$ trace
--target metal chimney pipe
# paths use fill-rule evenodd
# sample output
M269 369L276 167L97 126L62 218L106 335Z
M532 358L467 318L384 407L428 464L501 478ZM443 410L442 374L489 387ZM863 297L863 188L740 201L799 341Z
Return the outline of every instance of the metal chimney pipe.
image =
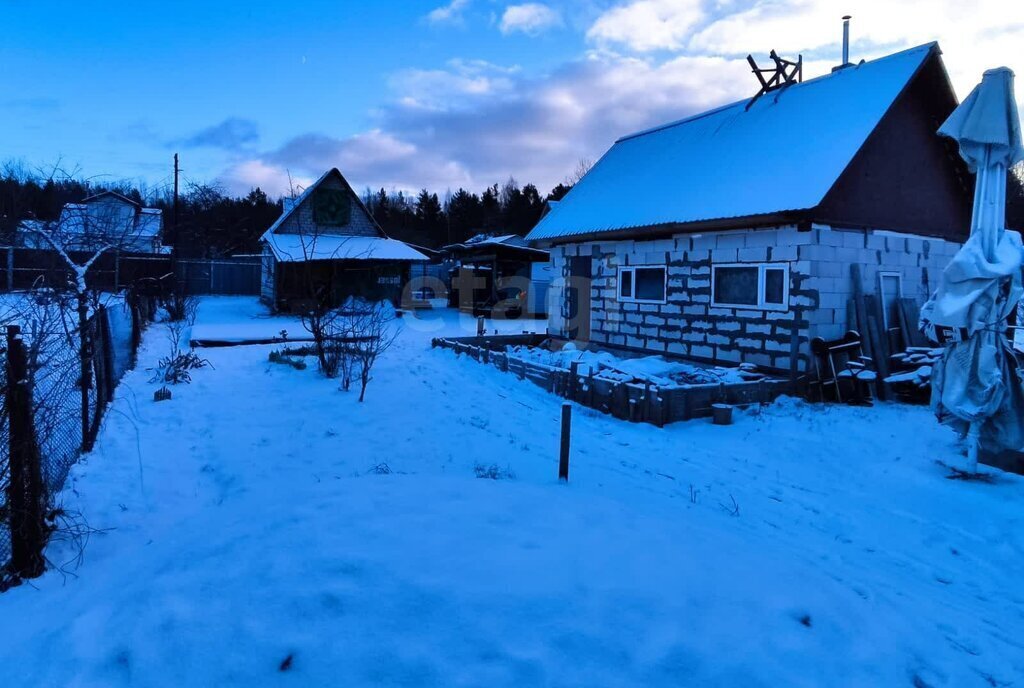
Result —
M842 65L845 66L850 64L849 57L849 29L851 16L846 14L843 18L843 37L842 60Z

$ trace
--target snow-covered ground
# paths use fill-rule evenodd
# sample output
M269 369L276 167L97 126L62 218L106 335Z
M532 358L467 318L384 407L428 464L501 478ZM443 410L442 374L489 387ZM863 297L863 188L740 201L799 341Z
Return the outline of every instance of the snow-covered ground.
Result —
M225 297L204 297L199 306L196 324L192 329L192 341L213 340L221 342L239 342L280 339L284 330L289 341L310 340L310 335L299 317L290 315L272 315L264 304L251 297ZM444 308L433 310L426 310L407 317L408 328L422 334L457 336L471 336L477 333L477 318ZM546 324L545 320L488 321L488 332L515 333L526 331L544 331Z
M663 388L742 383L746 381L764 379L764 375L755 371L757 366L727 368L718 366L703 366L667 359L661 356L644 356L623 358L608 351L592 351L578 349L572 342L562 345L558 343L553 345L563 347L554 351L542 346L515 345L506 347L506 353L511 357L554 368L570 370L573 363L577 363L579 374L586 375L593 372L596 377L624 382L638 382L649 381Z
M127 375L94 452L73 471L63 502L105 533L92 536L74 577L54 572L0 596L0 686L988 686L1024 683L1024 479L1000 474L991 484L950 481L936 460L956 460L954 438L921 407L882 405L873 409L807 405L791 400L739 416L729 428L698 421L662 428L624 423L578 407L574 410L571 483L556 482L560 399L514 377L429 345L430 338L476 324L445 311L403 321L402 337L380 362L364 404L315 372L267 362L272 345L203 350L214 368L200 370L166 402L154 403L147 370L165 346L157 326L146 335L139 368ZM503 480L478 479L475 467L494 464ZM73 553L57 543L47 555L59 563Z

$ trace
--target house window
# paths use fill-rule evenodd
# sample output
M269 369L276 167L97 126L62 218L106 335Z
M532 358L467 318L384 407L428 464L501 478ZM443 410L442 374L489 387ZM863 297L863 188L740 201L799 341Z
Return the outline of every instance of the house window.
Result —
M620 301L648 303L664 303L666 299L666 268L662 266L634 266L620 268L618 275L618 293Z
M712 305L716 306L772 310L788 310L789 272L788 264L782 263L744 263L712 265Z

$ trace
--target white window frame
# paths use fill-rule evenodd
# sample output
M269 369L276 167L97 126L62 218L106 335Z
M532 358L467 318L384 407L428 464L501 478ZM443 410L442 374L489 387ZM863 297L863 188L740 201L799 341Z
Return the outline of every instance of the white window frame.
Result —
M663 304L667 303L667 266L661 265L648 264L646 265L638 265L622 266L618 268L616 290L617 300L626 303L655 304ZM658 269L662 271L663 279L663 299L642 299L636 297L637 286L635 272L638 269ZM631 273L632 296L624 297L621 292L622 282L622 275L627 272Z
M885 277L896 278L898 287L896 295L898 309L898 300L903 297L902 279L903 275L900 271L888 270L890 271L878 271L878 282L879 296L883 318L883 328L888 329L891 327L888 321L889 315L888 310L885 306Z
M751 310L789 311L790 279L790 268L789 263L781 262L745 263L736 262L728 263L713 264L711 278L711 306L716 307ZM758 268L758 304L737 304L719 301L715 292L716 276L718 268ZM771 269L784 270L783 293L783 304L765 303L766 271Z

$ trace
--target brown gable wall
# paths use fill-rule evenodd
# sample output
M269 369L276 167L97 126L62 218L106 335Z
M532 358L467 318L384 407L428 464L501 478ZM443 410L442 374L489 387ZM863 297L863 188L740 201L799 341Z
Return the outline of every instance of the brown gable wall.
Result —
M938 53L934 53L900 96L819 206L813 213L815 220L840 226L877 227L963 241L969 232L974 182L954 143L937 135L936 131L956 106L956 99L949 86Z

